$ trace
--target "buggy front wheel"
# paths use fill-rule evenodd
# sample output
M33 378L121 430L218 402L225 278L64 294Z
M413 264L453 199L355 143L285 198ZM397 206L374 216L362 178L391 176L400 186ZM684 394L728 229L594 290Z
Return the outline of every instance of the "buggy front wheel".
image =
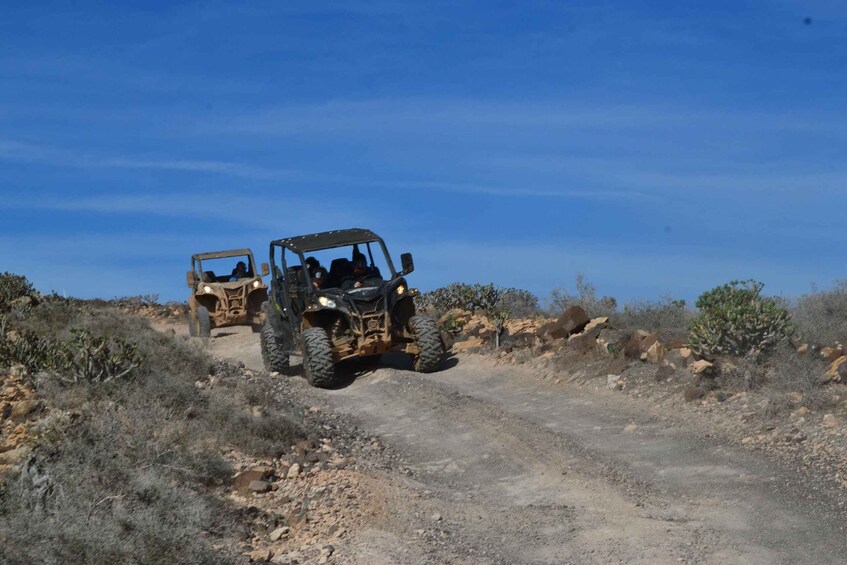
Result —
M440 367L444 352L443 344L435 321L431 318L423 316L413 316L409 321L410 328L415 337L415 345L417 346L418 352L412 356L413 366L416 371L423 373L429 373L437 371Z
M302 333L303 366L306 378L312 386L323 388L334 387L337 383L331 343L325 330L319 327L306 328Z

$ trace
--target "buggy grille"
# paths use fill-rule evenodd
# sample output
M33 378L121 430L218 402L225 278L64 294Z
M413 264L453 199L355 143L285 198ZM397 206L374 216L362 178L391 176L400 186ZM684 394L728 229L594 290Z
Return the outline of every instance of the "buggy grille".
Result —
M243 287L235 289L225 289L225 295L228 302L228 307L231 309L245 309L246 305L245 303L246 293L245 291L246 287Z
M358 310L363 313L375 313L384 310L385 304L385 296L378 296L368 300L358 299L354 301Z

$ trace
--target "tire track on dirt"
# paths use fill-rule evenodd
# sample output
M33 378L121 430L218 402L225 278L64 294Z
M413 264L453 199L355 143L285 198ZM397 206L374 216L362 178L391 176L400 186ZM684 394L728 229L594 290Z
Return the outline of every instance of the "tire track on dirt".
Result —
M331 393L337 409L362 417L364 424L403 451L416 479L435 491L448 505L465 505L469 513L507 513L512 521L487 520L485 532L479 532L479 525L459 520L457 529L468 544L480 544L491 535L509 537L509 523L518 524L535 533L504 544L497 558L536 561L548 561L704 562L737 561L769 563L806 561L841 562L844 555L836 524L816 521L801 508L806 501L775 492L788 481L757 458L709 445L684 434L661 432L653 436L625 434L623 428L630 417L616 412L599 413L596 405L554 396L532 383L501 374L495 384L489 370L468 364L438 375L426 376L384 368L342 390ZM557 511L564 524L552 524L538 508ZM825 501L816 501L830 512L836 511ZM527 547L537 549L530 558Z
M698 561L691 548L700 554L717 556L718 548L719 534L691 521L663 493L627 476L600 455L568 442L558 434L445 385L416 375L397 371L386 377L382 375L369 383L362 382L335 394L365 402L366 420L385 441L394 443L405 453L416 480L433 490L450 508L443 513L458 521L465 544L477 545L492 537L506 538L498 558L504 560L556 561L615 560L654 562ZM462 520L466 516L487 515L484 529L477 522ZM508 516L506 520L491 520L492 515Z

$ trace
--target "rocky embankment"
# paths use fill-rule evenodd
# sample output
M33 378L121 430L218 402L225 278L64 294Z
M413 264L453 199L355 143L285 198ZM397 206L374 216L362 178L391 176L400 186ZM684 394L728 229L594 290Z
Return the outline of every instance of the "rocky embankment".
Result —
M26 381L26 369L19 365L1 372L0 380L2 387L0 394L0 460L0 476L4 475L6 471L15 470L29 453L36 432L33 428L43 408L43 403L37 398L33 389Z

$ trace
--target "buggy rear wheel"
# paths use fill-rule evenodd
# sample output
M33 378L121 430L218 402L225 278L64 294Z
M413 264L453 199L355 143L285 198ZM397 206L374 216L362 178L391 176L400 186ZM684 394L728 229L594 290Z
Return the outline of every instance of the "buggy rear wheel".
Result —
M269 320L267 318L261 328L260 339L261 352L264 366L266 370L282 373L286 373L290 367L290 360L288 354L284 351L283 346L276 334Z

